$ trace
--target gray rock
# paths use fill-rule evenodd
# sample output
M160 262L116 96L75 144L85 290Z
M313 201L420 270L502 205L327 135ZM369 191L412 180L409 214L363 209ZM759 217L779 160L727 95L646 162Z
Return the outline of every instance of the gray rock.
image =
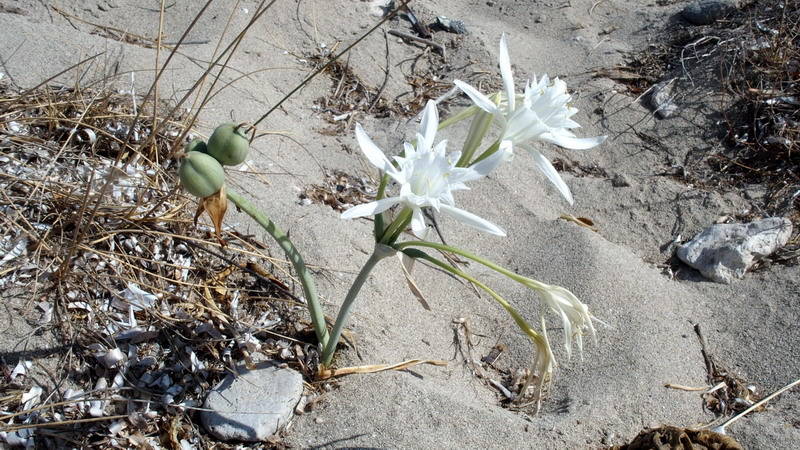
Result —
M280 430L289 420L302 395L303 389L303 380L301 374L293 370L280 368L270 362L256 364L256 370L249 370L243 366L237 367L238 375L230 374L213 389L204 402L204 408L209 411L201 411L201 420L207 430L222 441L236 440L252 442L263 441Z
M613 187L627 187L631 186L631 182L628 176L622 173L617 173L613 175L611 181Z
M722 18L735 10L740 6L741 0L703 0L687 5L682 11L682 17L693 25L705 25L710 24L717 20Z
M773 217L746 224L720 224L712 226L696 236L689 242L679 247L677 251L677 257L690 266L700 271L703 276L719 283L729 284L735 279L741 279L747 270L756 262L786 244L792 234L792 223L789 219Z
M453 20L448 18L444 16L437 16L436 20L439 25L446 31L457 34L467 34L466 26L464 22L460 20Z
M656 113L661 119L665 119L674 113L678 108L677 104L674 101L674 83L676 79L673 79L662 82L655 86L650 96L650 103Z

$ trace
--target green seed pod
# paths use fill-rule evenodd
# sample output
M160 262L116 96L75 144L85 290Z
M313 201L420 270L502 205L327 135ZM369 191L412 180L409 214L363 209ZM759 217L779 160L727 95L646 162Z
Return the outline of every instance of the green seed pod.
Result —
M241 163L246 159L249 148L249 140L245 133L233 123L225 123L216 128L208 142L208 154L212 156L223 165L235 166Z
M225 181L225 176L223 168L217 160L207 154L193 151L186 154L181 163L179 170L180 181L189 192L202 198L210 196L219 191Z
M196 138L190 142L185 146L184 151L187 153L194 151L203 153L207 153L207 144L200 138Z

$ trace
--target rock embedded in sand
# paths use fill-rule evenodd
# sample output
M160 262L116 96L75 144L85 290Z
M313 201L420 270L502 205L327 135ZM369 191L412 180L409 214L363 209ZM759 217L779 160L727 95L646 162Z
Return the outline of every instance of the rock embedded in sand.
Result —
M702 0L688 5L683 9L681 14L685 20L694 25L707 25L712 23L739 8L742 0Z
M256 364L254 371L241 366L237 367L238 375L230 374L213 389L206 399L203 406L206 410L201 412L201 419L206 429L217 438L224 441L236 440L251 442L265 441L284 427L292 416L295 407L300 400L303 390L303 379L299 372L286 368L280 368L270 361Z
M674 83L675 79L664 81L655 86L650 97L650 103L656 113L661 119L665 119L672 115L678 108L677 104L674 101L675 95L673 94L674 88Z
M630 178L626 175L622 173L615 173L611 179L612 187L627 187L631 186L631 182Z
M702 275L718 283L729 284L735 279L742 279L746 271L756 262L773 252L787 243L792 233L792 224L789 219L775 217L745 224L716 224L696 236L689 242L679 247L677 251L677 257L690 266L700 271Z
M436 20L439 26L446 31L457 34L467 34L465 23L463 21L450 19L444 16L437 16Z

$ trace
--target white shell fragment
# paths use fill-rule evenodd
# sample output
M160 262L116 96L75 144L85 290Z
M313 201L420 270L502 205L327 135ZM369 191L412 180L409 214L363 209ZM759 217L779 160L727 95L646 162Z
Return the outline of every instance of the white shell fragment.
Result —
M20 360L15 367L10 376L10 379L13 380L19 375L26 375L32 366L32 361Z
M120 293L120 296L129 304L133 307L134 311L140 311L146 309L152 308L157 300L157 296L151 293L145 291L139 288L138 284L134 283L128 283L127 288ZM128 307L115 299L115 302L112 302L112 306L120 310L124 311L128 309Z
M2 259L0 259L0 266L23 255L28 245L28 239L27 235L22 235L8 251L4 252Z

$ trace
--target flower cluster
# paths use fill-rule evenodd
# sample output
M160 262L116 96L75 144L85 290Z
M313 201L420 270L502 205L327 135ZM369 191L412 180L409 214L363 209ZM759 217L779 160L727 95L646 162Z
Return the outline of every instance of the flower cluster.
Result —
M465 183L485 177L500 163L502 154L498 153L470 167L455 167L461 152L446 153L446 139L434 145L434 140L439 124L438 113L435 102L429 100L422 115L420 131L417 135L416 146L406 142L404 156L396 156L393 164L368 136L360 124L356 124L356 136L362 150L369 161L397 182L400 187L399 195L356 206L344 212L341 218L348 219L378 214L397 204L402 204L412 210L411 226L415 236L424 237L428 233L422 210L427 207L452 217L464 223L495 235L505 236L505 231L496 225L471 213L455 207L452 191L468 189Z
M510 159L516 147L527 150L545 175L550 179L570 204L574 201L570 191L553 166L533 145L537 141L551 143L571 149L587 149L602 143L606 137L578 138L570 130L581 126L571 118L579 111L573 107L564 81L544 75L539 79L535 76L525 84L524 93L516 94L506 40L504 35L501 40L499 64L504 87L503 91L487 96L462 81L456 80L455 84L473 101L475 105L440 124L435 102L429 101L424 110L415 143L404 143L403 154L390 160L374 143L360 124L356 124L356 137L367 159L385 174L376 201L352 207L341 215L345 219L376 215L376 250L390 248L400 252L406 260L423 259L473 283L486 291L508 311L520 327L535 343L537 352L531 376L538 370L539 380L535 395L537 402L545 379L555 365L547 335L544 317L546 309L555 312L563 323L567 356L571 356L574 341L582 353L582 335L587 332L594 337L595 333L589 308L571 292L563 287L550 285L519 275L477 256L454 247L425 241L429 230L423 213L426 207L483 231L502 236L506 234L498 225L454 206L453 191L468 189L466 183L486 177L504 160ZM485 285L456 267L430 256L418 248L425 248L448 251L480 263L516 281L537 293L541 300L540 321L541 333L535 331L509 303ZM474 118L462 151L446 152L446 140L435 143L437 129L469 117ZM480 153L475 154L493 124L500 129L500 137ZM397 242L403 229L410 225L414 235L424 241ZM384 228L384 215L394 205L401 205L392 222ZM400 188L396 196L385 196L385 190L390 179ZM378 258L373 258L369 264L375 264Z
M580 128L579 124L570 118L579 111L571 105L571 97L567 92L566 83L558 78L551 81L545 73L538 81L535 75L526 83L524 94L516 94L505 35L501 37L499 64L504 86L503 95L496 95L497 103L468 84L458 80L453 81L482 111L493 116L495 122L501 129L501 147L505 149L520 147L528 151L533 157L541 170L555 185L569 203L573 204L573 198L568 188L548 159L531 145L535 140L548 142L570 149L587 149L597 146L605 140L605 136L586 138L577 138L569 129Z

